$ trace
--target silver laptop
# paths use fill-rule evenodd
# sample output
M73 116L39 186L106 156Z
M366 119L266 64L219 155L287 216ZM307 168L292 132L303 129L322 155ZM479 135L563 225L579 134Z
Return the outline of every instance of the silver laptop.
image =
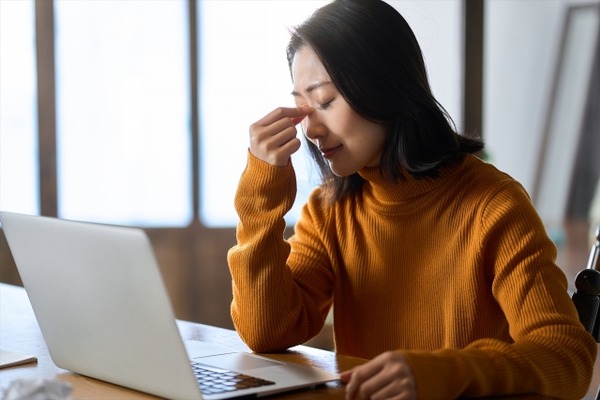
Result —
M196 341L183 341L149 240L144 231L139 229L71 221L5 212L0 212L0 220L11 251L53 361L59 367L84 375L162 397L174 399L224 399L253 395L260 396L313 386L338 379L339 375L311 367L277 361L218 345ZM218 391L207 388L208 379L198 378L197 372L220 374L224 370L235 370L236 381L225 385ZM255 380L243 380L249 375Z

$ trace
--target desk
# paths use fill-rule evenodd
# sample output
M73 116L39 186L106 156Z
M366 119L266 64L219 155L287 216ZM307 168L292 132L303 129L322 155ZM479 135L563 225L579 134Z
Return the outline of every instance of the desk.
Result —
M52 362L26 294L23 288L0 283L0 347L4 350L34 355L38 358L38 362L0 370L0 387L6 388L12 380L23 378L49 378L68 382L73 385L72 399L133 399L152 399L152 396L72 373L59 368ZM285 353L268 355L270 357L285 361L313 365L329 371L339 372L363 363L364 359L338 355L332 352L305 346L298 346ZM184 321L177 322L184 339L200 340L220 343L244 351L250 351L235 331ZM294 392L283 395L277 395L277 399L305 399L309 400L330 399L344 399L344 388L338 383L330 383L315 390ZM511 396L504 399L542 400L547 398L540 396ZM600 367L596 365L593 387L597 388L600 381ZM591 389L586 399L595 400L595 390Z

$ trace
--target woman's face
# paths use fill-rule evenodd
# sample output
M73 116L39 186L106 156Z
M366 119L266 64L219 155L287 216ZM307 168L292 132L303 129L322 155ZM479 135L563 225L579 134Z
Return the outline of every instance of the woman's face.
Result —
M362 117L352 109L334 85L318 57L312 48L305 45L296 52L292 65L292 73L294 85L293 93L297 106L308 105L315 109L302 122L302 127L307 138L319 148L334 174L340 176L348 176L366 167L373 167L378 165L386 137L386 131L383 125L372 122Z

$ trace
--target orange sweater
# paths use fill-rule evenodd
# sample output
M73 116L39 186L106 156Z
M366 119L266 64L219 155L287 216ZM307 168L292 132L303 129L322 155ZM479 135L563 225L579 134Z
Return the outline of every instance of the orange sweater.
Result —
M376 168L359 171L367 181L360 192L328 207L320 200L318 187L311 195L289 240L284 240L284 216L293 203L296 191L293 167L272 167L249 154L248 164L242 176L235 201L240 218L237 233L238 244L229 251L228 260L233 281L232 317L236 328L249 347L258 352L274 352L302 343L320 332L331 305L334 311L334 335L337 352L369 359L389 349L402 351L412 368L420 399L447 399L466 396L536 393L563 398L582 398L590 384L597 348L594 339L583 329L567 290L567 280L555 263L556 250L522 186L502 172L472 156L442 170L439 178L389 183L381 178Z

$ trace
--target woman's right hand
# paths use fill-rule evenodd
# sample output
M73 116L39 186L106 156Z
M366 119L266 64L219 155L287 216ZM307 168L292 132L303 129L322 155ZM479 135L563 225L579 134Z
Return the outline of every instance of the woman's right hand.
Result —
M291 155L297 151L301 145L300 139L296 137L297 133L296 125L301 121L314 110L309 106L302 106L295 108L285 108L281 107L274 110L261 119L250 126L250 152L256 157L273 166L284 166L289 163Z
M346 384L346 399L350 400L357 399L393 399L412 400L417 399L415 379L411 369L404 356L398 351L387 351L364 364L353 368L340 374L340 381Z

